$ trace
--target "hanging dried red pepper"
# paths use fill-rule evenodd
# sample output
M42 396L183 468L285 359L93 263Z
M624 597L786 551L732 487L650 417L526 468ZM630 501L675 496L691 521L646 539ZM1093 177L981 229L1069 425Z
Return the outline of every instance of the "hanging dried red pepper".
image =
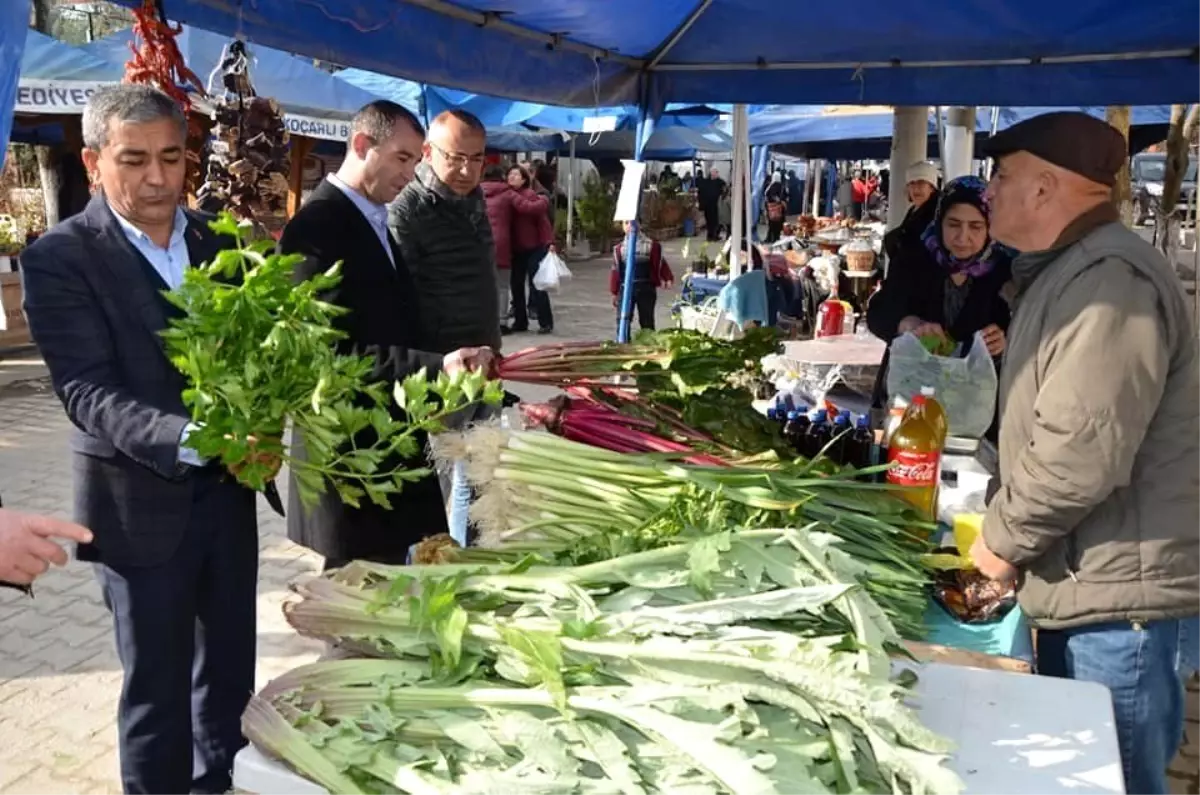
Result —
M206 126L191 112L192 106L191 91L201 96L206 96L203 82L186 64L176 39L182 31L182 26L172 27L161 13L161 1L143 0L141 7L135 10L134 39L130 44L132 56L125 66L124 82L153 85L173 98L181 107L188 119L187 153L188 167L187 185L189 192L194 192L202 181L201 152L207 138Z

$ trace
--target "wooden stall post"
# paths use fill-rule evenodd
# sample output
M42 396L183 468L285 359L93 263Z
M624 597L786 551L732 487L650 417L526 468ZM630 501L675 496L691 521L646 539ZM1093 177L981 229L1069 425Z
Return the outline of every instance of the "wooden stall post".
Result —
M289 219L295 215L301 205L302 201L304 162L314 148L315 140L304 136L291 136L291 152L289 178L289 187L287 203L287 215Z

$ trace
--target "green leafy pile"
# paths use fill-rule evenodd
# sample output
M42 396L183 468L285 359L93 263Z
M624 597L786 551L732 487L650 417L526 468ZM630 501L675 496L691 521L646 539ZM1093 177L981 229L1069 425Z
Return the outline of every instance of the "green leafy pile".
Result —
M919 340L924 348L930 353L937 356L950 356L954 351L956 344L953 339L941 334L926 334L919 337Z
M779 350L779 336L774 328L754 328L737 340L719 340L699 331L685 330L641 331L632 343L592 342L558 343L527 349L508 356L499 365L500 378L513 382L584 388L605 388L620 380L635 388L646 402L669 409L687 425L707 433L723 445L752 454L774 452L789 456L793 453L780 437L777 426L752 408L756 388L762 378L761 359Z
M503 389L480 372L428 379L423 371L395 384L370 381L375 362L371 357L339 354L335 346L345 336L332 322L347 310L320 299L341 280L338 265L305 282L294 284L294 269L305 257L275 253L274 240L247 241L248 226L239 224L226 212L210 226L236 243L205 266L187 269L182 286L165 295L182 312L163 333L169 358L189 383L182 397L199 429L188 436L188 444L203 457L221 461L247 486L262 491L282 459L295 475L301 498L310 504L331 485L342 500L356 506L364 497L383 506L407 483L427 476L428 469L408 469L400 462L420 452L422 434L439 431L446 416L478 401L499 403ZM306 456L303 461L290 456L282 435L288 422L305 437ZM392 403L403 409L404 418L393 417Z
M962 789L958 777L942 765L951 745L928 730L904 703L906 681L891 681L885 652L898 638L880 609L856 582L862 571L832 536L808 528L726 531L661 548L580 566L544 566L531 556L517 564L390 567L361 563L299 585L301 600L287 606L287 619L299 631L373 658L321 662L297 669L274 681L250 702L242 727L249 740L332 792L481 793L689 793L696 795L847 792L954 793Z
M705 535L746 527L803 525L815 521L842 540L842 549L865 568L862 584L876 597L905 639L921 639L925 633L923 621L931 575L922 557L933 550L930 525L917 518L910 504L890 493L889 486L854 479L870 471L824 474L821 460L803 465L686 466L667 456L617 453L538 432L512 432L480 425L463 434L444 434L435 441L435 455L448 461L465 461L467 476L480 493L471 511L483 549L465 551L475 560L515 560L522 554L535 553L570 563L598 561L675 543L682 537Z

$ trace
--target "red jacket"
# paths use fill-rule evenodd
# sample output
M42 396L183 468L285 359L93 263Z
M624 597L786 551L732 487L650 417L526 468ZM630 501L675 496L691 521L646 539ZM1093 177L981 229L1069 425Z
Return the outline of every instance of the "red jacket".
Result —
M852 180L852 201L856 203L866 203L877 188L878 180L873 177L865 181L858 179Z
M673 273L663 255L661 245L656 241L650 241L650 283L657 289L663 285L674 281ZM623 240L614 247L613 256L613 267L610 273L609 285L610 293L615 296L619 294L625 268L625 244Z
M512 256L512 229L513 207L511 197L512 191L504 181L485 181L480 185L485 197L488 216L493 236L496 266L501 269L510 269Z
M527 188L520 191L510 190L509 194L513 209L512 222L512 249L514 253L532 251L554 244L554 230L550 223L548 213L549 203L546 197L536 193L531 189Z

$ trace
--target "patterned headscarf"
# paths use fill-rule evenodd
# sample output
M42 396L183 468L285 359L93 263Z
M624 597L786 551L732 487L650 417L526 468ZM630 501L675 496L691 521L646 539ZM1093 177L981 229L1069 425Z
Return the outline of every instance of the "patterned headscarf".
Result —
M956 204L968 204L979 210L986 221L990 222L989 204L986 196L987 182L977 176L963 176L947 183L940 194L934 219L922 235L923 242L935 261L950 274L963 273L973 277L980 277L990 272L997 263L1012 258L1015 253L1001 244L994 242L989 235L981 251L970 259L960 260L952 254L943 242L942 229L946 213Z

